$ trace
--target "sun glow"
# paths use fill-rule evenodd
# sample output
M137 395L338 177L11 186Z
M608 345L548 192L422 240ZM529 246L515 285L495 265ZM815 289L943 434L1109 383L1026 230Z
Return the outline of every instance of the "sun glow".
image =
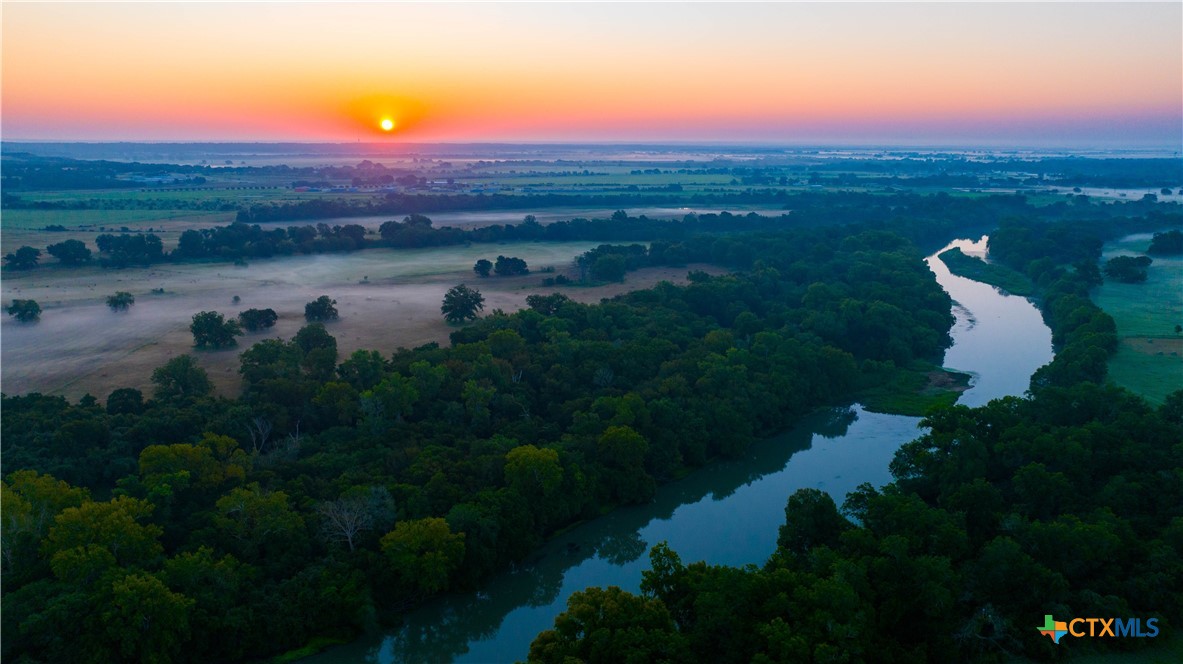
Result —
M389 132L394 128L395 124L393 120L389 118L383 118L380 123L381 130Z

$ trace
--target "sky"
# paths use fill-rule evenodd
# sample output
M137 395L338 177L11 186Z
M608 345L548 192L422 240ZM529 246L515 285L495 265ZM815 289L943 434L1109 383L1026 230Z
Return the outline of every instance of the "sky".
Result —
M794 144L1116 146L1178 148L1183 144L1183 3L652 3L3 3L0 96L0 135L5 140L115 141L706 142Z

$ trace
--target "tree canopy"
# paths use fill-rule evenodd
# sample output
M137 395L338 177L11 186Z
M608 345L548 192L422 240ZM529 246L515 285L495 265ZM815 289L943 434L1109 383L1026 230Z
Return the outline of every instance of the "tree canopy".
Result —
M335 306L337 302L326 295L322 295L315 300L305 305L305 317L308 322L323 322L339 319L339 314Z
M124 291L120 291L112 295L107 297L106 303L111 310L116 312L127 311L131 306L135 304L135 298L131 293Z
M29 299L14 299L10 305L6 308L8 314L21 322L35 322L39 320L42 311L40 306L35 300Z
M217 349L229 347L236 345L235 337L243 333L238 322L232 319L228 320L220 313L211 311L204 311L194 315L190 327L196 347Z
M461 284L447 290L440 309L446 321L454 324L476 319L479 313L484 307L484 298L480 292L465 285Z

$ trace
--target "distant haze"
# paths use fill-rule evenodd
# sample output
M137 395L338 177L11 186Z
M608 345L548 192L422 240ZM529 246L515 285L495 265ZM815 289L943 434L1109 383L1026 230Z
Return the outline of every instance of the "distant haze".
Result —
M1183 144L1183 3L990 3L553 4L103 3L5 3L3 25L2 132L5 139L116 141L723 141L789 144L1144 146L1169 149ZM379 127L385 118L395 126L388 134Z

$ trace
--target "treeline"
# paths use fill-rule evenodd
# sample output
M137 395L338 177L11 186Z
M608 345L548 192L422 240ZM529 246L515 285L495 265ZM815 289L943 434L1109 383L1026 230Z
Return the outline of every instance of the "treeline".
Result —
M273 228L241 222L205 229L190 229L181 234L177 249L167 254L154 250L160 238L153 234L101 234L98 238L117 250L98 258L113 266L148 264L165 260L232 260L312 253L348 251L372 247L411 248L514 241L571 241L586 240L612 242L669 241L672 245L697 235L776 231L781 229L859 224L867 228L889 229L917 243L924 250L937 248L947 241L950 230L986 232L1002 219L1028 219L1093 224L1119 219L1118 225L1132 232L1182 223L1175 206L1142 201L1099 205L1085 201L1036 207L1021 196L993 196L977 199L909 194L877 195L857 193L806 193L792 196L785 204L792 209L780 215L689 214L680 220L660 220L619 210L607 219L575 219L542 225L529 214L518 224L495 224L478 228L434 227L429 217L416 213L380 224L377 237L358 224L332 225L324 223ZM37 266L37 257L26 251L26 255L13 254L22 269ZM678 265L677 247L667 264Z
M755 235L697 236L686 241L688 255L734 257L738 275L699 278L683 288L666 283L595 305L578 304L560 295L531 297L531 308L509 316L498 311L455 333L450 349L429 345L387 356L361 350L340 361L334 339L320 324L307 327L292 340L266 339L241 354L244 394L235 400L213 397L208 379L188 355L176 358L154 372L152 396L127 388L76 403L37 394L4 398L0 440L8 474L3 487L3 658L202 661L255 658L302 645L314 636L348 636L441 591L474 589L481 579L523 557L556 530L620 504L649 501L656 485L713 459L741 455L753 439L784 429L817 406L848 401L862 367L937 357L949 341L950 302L909 242L888 232L825 228Z
M145 187L145 183L128 178L132 176L156 177L183 176L181 180L194 184L201 184L205 182L203 175L211 173L210 167L169 164L106 161L102 160L80 160L55 157L41 157L26 153L12 153L6 152L4 156L4 167L0 182L5 192L131 188ZM15 202L20 199L6 197L6 202Z
M1035 284L1057 351L1054 360L1034 373L1027 398L1007 397L975 409L958 406L937 409L922 422L930 431L900 449L890 467L895 481L878 491L867 484L847 496L840 511L827 493L803 488L790 497L774 554L761 569L685 564L665 545L654 547L639 597L615 588L591 588L572 596L564 613L532 643L529 659L536 662L637 660L723 662L825 661L1006 661L1018 658L1057 659L1064 651L1148 646L1147 639L1096 639L1081 645L1053 642L1037 630L1043 615L1157 620L1156 634L1168 633L1183 620L1183 502L1183 390L1175 393L1156 411L1135 395L1104 383L1107 358L1117 346L1113 320L1088 299L1088 290L1101 282L1097 264L1102 240L1146 221L1077 227L1011 220L990 235L991 257L1025 273Z

